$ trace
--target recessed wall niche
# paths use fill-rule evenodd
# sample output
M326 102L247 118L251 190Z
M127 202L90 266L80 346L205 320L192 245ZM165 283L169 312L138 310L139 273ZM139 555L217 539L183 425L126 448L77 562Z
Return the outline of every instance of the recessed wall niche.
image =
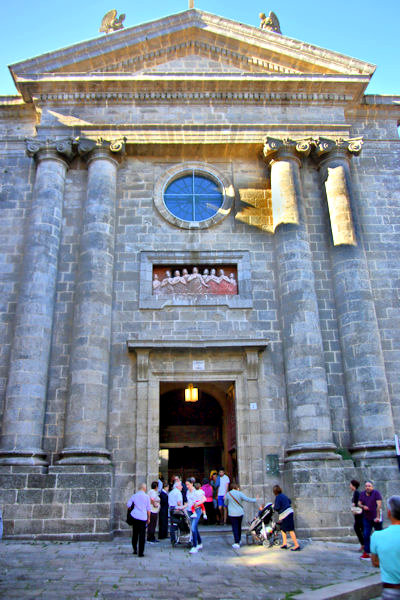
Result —
M148 309L160 308L173 305L223 305L233 308L252 308L252 302L249 253L245 251L207 252L160 252L142 251L140 265L140 285L139 308Z

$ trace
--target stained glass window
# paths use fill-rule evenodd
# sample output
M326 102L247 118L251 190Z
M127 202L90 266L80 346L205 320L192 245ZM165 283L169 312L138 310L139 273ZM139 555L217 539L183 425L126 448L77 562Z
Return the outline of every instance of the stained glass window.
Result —
M164 193L164 203L171 214L185 221L204 221L215 215L223 204L223 195L217 182L202 174L192 171L172 181L167 187Z

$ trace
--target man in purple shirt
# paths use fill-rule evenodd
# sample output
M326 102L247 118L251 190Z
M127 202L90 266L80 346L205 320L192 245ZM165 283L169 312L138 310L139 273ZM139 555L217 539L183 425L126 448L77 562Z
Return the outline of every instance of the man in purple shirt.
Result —
M370 541L372 530L373 528L377 531L382 529L381 509L382 505L382 497L378 490L374 489L373 481L365 481L365 491L360 494L358 505L363 509L364 541L364 552L360 558L363 560L370 560Z
M133 554L137 554L137 546L139 541L138 556L140 557L144 556L145 537L146 531L146 526L150 521L150 513L151 509L149 496L146 493L147 487L145 483L140 485L138 492L131 496L127 503L127 507L129 508L133 506L131 513L134 522L132 526L132 542Z

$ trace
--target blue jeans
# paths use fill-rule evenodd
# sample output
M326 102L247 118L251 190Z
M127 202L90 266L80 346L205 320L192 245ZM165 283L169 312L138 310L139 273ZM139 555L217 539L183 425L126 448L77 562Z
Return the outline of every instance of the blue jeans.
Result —
M370 541L372 529L378 531L382 530L382 523L369 520L363 518L363 524L364 546L364 552L368 554L370 553Z
M241 538L241 527L243 516L244 515L240 516L230 516L231 525L234 538L234 542L237 544L240 544Z
M201 544L201 538L198 529L198 524L202 513L201 508L196 508L195 510L196 516L195 518L191 518L192 526L192 543L195 548L198 544Z

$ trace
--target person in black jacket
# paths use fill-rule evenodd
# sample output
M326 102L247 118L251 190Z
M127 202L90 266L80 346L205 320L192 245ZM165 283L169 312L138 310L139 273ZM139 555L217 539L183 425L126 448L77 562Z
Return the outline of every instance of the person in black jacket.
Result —
M359 481L353 479L350 483L350 488L353 493L352 500L352 510L354 517L354 530L357 536L360 543L360 552L364 552L364 547L363 524L363 517L362 510L357 512L360 493L358 489L360 485Z
M159 526L158 539L166 539L168 536L168 495L169 487L168 482L164 482L162 490L160 492L160 501L159 522Z

